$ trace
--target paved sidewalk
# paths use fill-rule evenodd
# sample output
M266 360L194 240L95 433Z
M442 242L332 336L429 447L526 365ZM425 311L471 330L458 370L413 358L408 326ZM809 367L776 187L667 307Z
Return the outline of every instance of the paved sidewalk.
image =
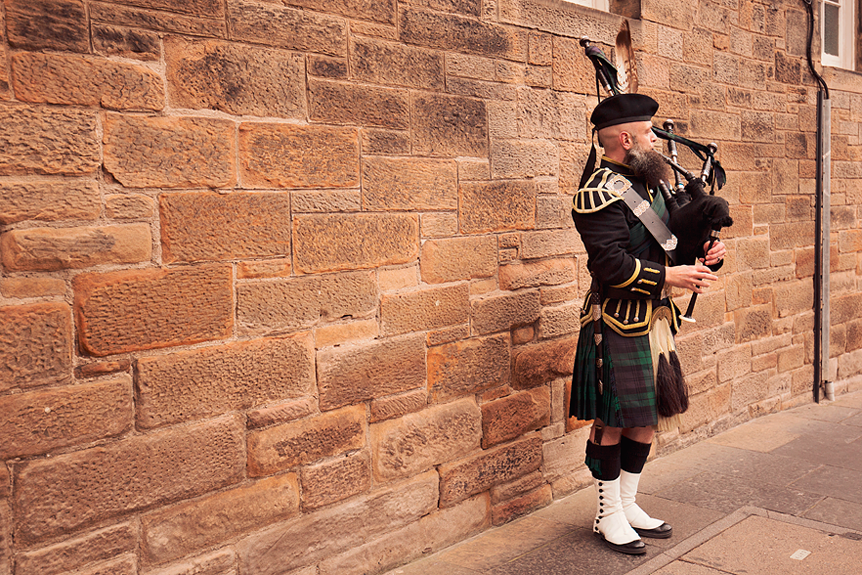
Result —
M732 574L762 575L862 575L862 391L855 391L830 403L812 404L756 419L712 438L648 463L642 476L639 503L649 514L665 519L674 526L674 536L666 540L645 540L649 549L644 557L628 557L606 549L590 530L596 507L592 488L584 489L543 509L426 558L390 571L388 575L720 575Z

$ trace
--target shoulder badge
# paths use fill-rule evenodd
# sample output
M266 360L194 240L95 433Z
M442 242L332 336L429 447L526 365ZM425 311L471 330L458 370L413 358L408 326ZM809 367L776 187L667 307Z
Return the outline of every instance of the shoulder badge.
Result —
M632 184L624 177L606 168L601 168L594 172L583 188L579 190L573 199L573 208L576 213L587 214L599 211L608 205L622 199L622 195Z

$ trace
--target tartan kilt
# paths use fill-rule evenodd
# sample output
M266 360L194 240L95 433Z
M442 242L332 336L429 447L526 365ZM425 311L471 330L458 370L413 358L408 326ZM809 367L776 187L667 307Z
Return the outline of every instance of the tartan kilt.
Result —
M653 365L648 334L643 336L623 337L602 323L603 347L603 394L599 397L596 379L594 331L593 324L589 322L581 328L576 350L569 415L580 420L600 419L606 426L623 428L652 426L658 423Z

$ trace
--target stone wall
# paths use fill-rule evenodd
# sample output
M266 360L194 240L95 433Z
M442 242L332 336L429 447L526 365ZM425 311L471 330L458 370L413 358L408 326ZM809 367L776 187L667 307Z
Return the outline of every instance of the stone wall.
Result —
M606 44L615 36L621 17L551 0L2 0L0 9L0 575L133 574L343 575L380 572L512 519L585 485L584 426L565 418L579 306L588 284L584 251L570 219L570 204L589 146L588 114L596 102L593 72L577 41L583 34ZM761 414L812 400L815 93L804 59L805 14L801 2L626 0L613 5L631 16L643 91L661 101L660 119L673 117L680 133L719 144L735 226L724 235L730 254L718 284L699 300L696 326L685 326L678 343L694 397L679 429L660 435L659 449L671 450ZM845 391L862 375L862 247L859 122L862 118L862 82L854 73L829 70L833 90L832 333L830 376Z

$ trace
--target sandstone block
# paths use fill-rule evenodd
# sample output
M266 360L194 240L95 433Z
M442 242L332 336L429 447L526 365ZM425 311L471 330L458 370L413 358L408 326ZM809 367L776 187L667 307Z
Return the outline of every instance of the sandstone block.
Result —
M269 257L290 254L290 196L286 193L240 193L222 194L204 192L198 193L164 194L160 195L160 213L163 259L166 263L179 261L226 260L260 257Z
M105 120L104 151L104 168L126 187L153 187L176 188L203 187L231 187L236 183L235 162L236 149L234 125L228 121L205 118L181 117L136 117L108 114Z
M324 190L322 191L296 191L291 193L292 207L293 213L345 212L352 212L361 211L362 207L361 193L357 190Z
M508 333L494 336L463 340L428 349L428 387L434 401L439 402L452 398L476 393L497 386L509 384L510 344Z
M353 272L341 274L318 275L274 281L239 284L237 291L237 317L240 323L253 331L267 331L300 328L339 319L345 316L356 318L367 317L376 310L378 293L373 272Z
M440 477L440 507L447 507L478 493L485 491L497 484L507 482L530 473L540 467L542 462L542 439L537 433L510 444L489 449L456 462L441 465L439 469Z
M730 384L726 384L713 390L699 394L690 398L690 406L687 412L681 415L681 424L679 429L681 433L686 433L716 420L730 412L732 391Z
M131 428L133 407L132 403L131 382L125 377L103 382L33 391L0 397L0 409L5 414L0 424L0 433L5 438L0 448L0 454L4 459L48 453L56 448L88 443L95 440L119 435Z
M330 412L311 418L279 425L266 429L249 431L248 436L248 471L250 476L255 477L271 474L300 465L312 463L325 457L329 457L360 449L366 445L366 412L364 404Z
M374 476L376 481L386 481L415 475L477 449L480 443L482 415L473 398L466 398L455 402L432 407L394 420L372 425L370 429L370 442L373 454Z
M193 10L187 10L184 6L177 8L178 4L151 3L135 2L142 8L99 2L89 5L90 19L95 23L107 24L131 28L185 34L195 36L216 37L223 38L227 36L225 13L220 3L216 3L211 0L204 0Z
M583 57L583 50L580 46L577 39L554 36L552 40L553 48L552 68L553 80L553 86L555 90L574 92L584 94L589 94L595 91L595 69L591 64L589 60Z
M443 56L433 51L357 36L352 41L350 47L350 58L354 77L362 81L391 86L403 86L433 90L441 90L444 84L444 63Z
M400 26L399 39L409 44L482 55L524 62L527 56L527 35L520 30L454 15L438 13L407 6L400 14Z
M543 308L541 312L539 327L539 336L543 339L551 338L573 333L578 333L581 327L580 320L582 305L576 301L561 305Z
M407 288L415 287L419 285L419 266L415 264L405 267L378 269L378 284L382 292L395 291Z
M585 249L575 228L564 230L554 230L530 232L522 234L521 247L521 259L527 259L554 257L573 254L585 254Z
M413 154L436 156L463 156L488 157L488 122L485 104L481 101L458 96L450 96L435 94L424 94L413 97L410 115L411 119Z
M96 115L90 111L33 106L0 104L0 123L4 128L0 135L0 175L29 175L36 174L59 175L82 175L94 173L101 163L96 130Z
M363 154L368 155L376 154L399 155L406 155L410 153L410 137L408 132L400 131L368 128L361 131L361 142Z
M411 214L330 214L326 215L303 215L294 217L294 259L296 271L303 273L315 273L351 269L359 269L406 263L415 259L418 254L418 216Z
M126 515L147 507L203 494L242 480L244 464L243 426L238 417L228 417L158 433L132 437L107 445L28 463L16 468L14 505L17 517L16 540L29 544L54 535L65 534L81 529L92 523ZM68 498L70 492L76 493L74 498Z
M773 318L771 305L767 304L740 309L734 312L734 324L736 327L736 342L739 343L750 341L768 336L772 333Z
M381 334L392 335L416 331L424 331L467 322L469 315L469 287L466 283L439 288L425 289L417 291L382 295L380 302Z
M358 454L302 468L301 473L303 509L307 511L323 507L371 490L371 465L369 453L363 452Z
M80 379L87 379L120 372L130 372L131 368L131 361L128 359L120 359L116 361L97 362L80 365L75 368L75 376Z
M148 428L207 417L237 410L244 410L279 400L300 398L310 395L314 389L314 347L309 333L293 337L246 341L163 356L156 356L138 359L136 371L136 410L138 427Z
M12 562L12 535L13 518L11 508L8 500L2 499L0 502L0 572L7 574L11 574Z
M242 262L238 262L237 267L237 279L256 279L271 278L290 277L291 273L291 262L290 258L275 259L258 261Z
M102 356L138 350L160 348L226 338L231 334L233 323L233 301L230 266L210 265L200 267L171 270L146 269L115 272L103 274L84 274L77 276L73 282L79 342L83 351L91 355Z
M528 389L543 385L559 377L570 377L574 363L574 357L577 341L577 337L547 341L521 348L515 351L512 372L512 386L516 389Z
M163 568L147 571L147 575L235 575L237 559L235 550L230 546L210 553L174 563ZM298 573L295 575L312 575L310 574Z
M125 553L133 553L139 544L136 530L129 522L104 528L73 539L38 549L20 553L16 559L16 571L22 575L58 575L76 570L94 562L109 559Z
M325 78L334 79L348 79L348 62L346 58L334 58L325 56L313 55L307 55L307 70L309 75Z
M13 83L16 96L21 101L68 105L97 106L115 110L161 110L164 106L164 86L160 76L148 68L141 66L115 62L103 58L23 52L12 57Z
M112 560L89 567L79 571L79 575L135 575L138 573L136 555L132 554L124 554Z
M491 182L462 183L459 190L460 206L460 214L459 221L461 233L476 233L531 229L535 227L536 198L538 191L534 182L510 180Z
M423 280L428 283L443 283L476 278L493 276L497 270L497 244L495 236L483 236L434 240L429 240L423 243L420 258L420 263Z
M80 269L102 264L149 262L152 256L152 237L149 224L141 224L69 228L37 228L10 231L0 236L0 253L4 267L12 271L54 271L64 269Z
M255 188L284 188L359 187L359 155L358 134L355 129L300 125L244 123L240 127L239 137L241 174L244 186Z
M54 278L8 278L6 279L0 279L0 292L4 297L13 298L27 298L64 295L66 288L66 284L63 280Z
M313 9L359 19L386 24L395 24L395 15L396 11L395 0L384 0L377 2L369 2L365 0L285 0L285 4Z
M111 219L134 219L149 218L153 216L155 212L155 202L149 197L138 194L118 194L105 197L105 215Z
M546 484L526 494L497 505L492 508L492 524L496 526L502 525L516 518L527 514L534 510L547 506L553 501L553 490L551 484Z
M237 535L260 528L299 513L299 487L296 475L291 473L264 479L252 484L228 490L193 501L176 505L142 516L143 551L148 562L163 563L204 549Z
M800 281L781 284L774 286L774 306L780 318L800 314L812 309L814 302L814 288L811 281Z
M161 53L161 43L158 34L149 31L92 22L91 26L94 51L99 54L109 56L116 56L147 61L159 60Z
M363 208L367 210L454 210L458 208L457 180L457 168L454 161L436 160L413 158L398 159L384 158L368 158L363 161L362 169L363 185Z
M410 413L416 412L426 407L428 400L427 389L422 389L414 390L399 394L381 398L371 402L370 409L371 417L370 421L373 423L395 418Z
M423 237L443 237L458 235L458 216L457 212L448 212L436 213L432 212L421 215L421 233Z
M486 403L482 405L482 446L485 450L490 447L516 438L527 432L535 430L550 424L550 410L551 404L550 391L548 387L543 386L531 390L512 394L504 398Z
M516 263L499 267L500 289L513 291L523 288L533 288L543 286L554 286L573 282L577 280L577 271L574 259L566 258L523 263Z
M313 121L338 124L353 124L393 129L406 129L409 125L409 100L407 91L385 88L377 88L351 84L317 80L310 80L309 85L309 118Z
M348 405L352 405L388 395L422 387L426 377L425 344L423 335L419 334L398 338L388 338L369 343L325 349L318 352L317 365L320 410L329 410Z
M292 401L289 401L258 409L247 412L247 429L256 429L287 422L302 418L311 415L317 411L317 403L314 398L310 397Z
M277 575L310 565L344 552L415 522L437 508L438 478L434 471L400 483L382 488L343 504L306 514L295 520L278 525L240 541L237 545L241 572L259 575Z
M833 298L830 303L830 319L832 326L845 323L862 318L862 294L855 293Z
M85 53L89 52L89 35L86 8L81 0L9 0L6 4L6 20L8 40L13 47L31 50L45 49Z
M233 0L228 5L228 21L233 39L278 47L299 51L320 53L334 56L347 55L347 22L343 19L306 10L299 10L283 7L276 4L245 0Z
M169 98L175 107L219 110L230 114L305 119L305 63L301 54L285 52L214 40L190 40L177 36L170 36L165 39L165 56Z
M9 342L0 348L0 393L16 388L26 389L43 385L69 383L71 378L72 357L71 352L72 340L70 311L67 305L58 303L0 307L0 341Z
M522 291L500 296L494 296L472 302L471 310L472 322L472 329L474 333L483 334L504 330L508 330L515 326L521 326L532 323L539 318L541 310L539 291Z
M555 144L546 140L494 140L490 148L491 174L492 179L526 179L541 176L557 176L559 167L559 155Z
M322 326L314 330L315 342L315 347L319 349L321 348L353 341L376 338L379 333L379 326L376 319L372 319Z

